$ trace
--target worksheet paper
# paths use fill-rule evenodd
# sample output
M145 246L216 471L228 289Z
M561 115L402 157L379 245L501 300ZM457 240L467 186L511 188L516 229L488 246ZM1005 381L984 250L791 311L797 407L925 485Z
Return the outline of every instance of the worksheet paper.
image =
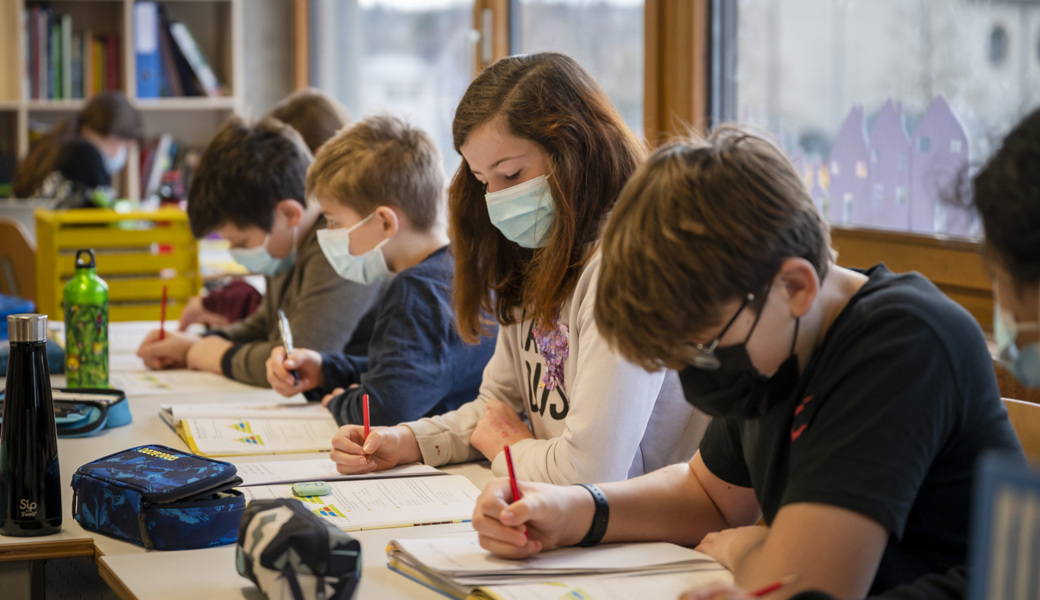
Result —
M110 372L109 379L111 387L124 391L128 397L147 395L164 395L217 394L237 392L257 392L259 388L240 383L218 374L200 371L176 370L148 371L142 367L140 371Z
M335 464L327 455L322 458L304 460L236 463L237 472L243 481L242 486L268 485L312 481L332 481L424 476L447 474L431 466L420 464L403 465L380 471L365 474L345 475L338 472Z
M430 477L415 477L331 482L332 493L326 496L294 497L291 485L255 486L238 488L249 501L262 498L297 498L314 513L326 519L337 527L346 531L470 521L475 507L475 501L480 492L467 478L459 475L443 475Z
M331 450L331 439L339 429L335 421L330 414L327 418L307 419L255 419L197 418L185 419L180 422L180 433L194 452L207 456L221 456L305 452L326 452Z

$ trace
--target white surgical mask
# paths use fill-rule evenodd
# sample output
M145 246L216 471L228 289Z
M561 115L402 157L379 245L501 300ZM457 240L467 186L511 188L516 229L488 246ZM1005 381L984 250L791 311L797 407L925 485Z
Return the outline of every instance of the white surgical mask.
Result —
M271 255L267 248L269 240L269 233L265 237L264 242L259 246L252 248L231 248L230 252L234 260L245 268L251 273L257 273L273 277L289 270L294 264L297 254L297 227L292 227L293 236L292 249L289 255L283 258L276 258Z
M539 248L545 245L554 220L555 208L547 176L543 175L509 188L485 195L491 222L508 239L525 248Z
M126 146L120 146L118 150L114 156L103 155L106 172L111 176L120 171L125 166L127 159L127 150Z
M318 242L326 258L338 275L345 279L367 285L375 284L391 278L393 274L388 267L381 249L391 238L386 238L372 249L360 255L356 256L350 253L350 233L358 228L374 216L374 212L350 228L344 229L324 229L316 231Z

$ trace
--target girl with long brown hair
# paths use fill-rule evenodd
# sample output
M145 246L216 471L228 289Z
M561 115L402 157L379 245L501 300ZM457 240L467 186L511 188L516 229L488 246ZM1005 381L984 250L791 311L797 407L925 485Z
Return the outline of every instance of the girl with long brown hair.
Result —
M473 81L456 110L452 141L464 160L453 179L449 193L452 240L456 262L454 300L460 334L471 342L488 333L488 314L501 326L495 353L486 369L478 398L453 412L389 428L374 429L366 440L358 426L345 426L334 439L332 457L342 472L365 472L420 460L432 466L487 458L498 476L507 473L503 447L511 446L518 478L563 483L620 480L692 456L705 422L683 402L674 372L649 372L620 358L600 336L592 312L600 260L598 241L605 221L627 179L644 157L644 151L595 80L570 57L548 53L505 58L490 66Z

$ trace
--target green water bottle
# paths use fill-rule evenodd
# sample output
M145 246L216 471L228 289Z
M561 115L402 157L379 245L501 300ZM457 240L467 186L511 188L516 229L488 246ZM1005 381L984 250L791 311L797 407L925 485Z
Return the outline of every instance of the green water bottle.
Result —
M90 249L81 249L76 251L75 264L75 273L64 289L66 377L68 387L79 388L109 388L108 297L108 285L97 276L94 251Z

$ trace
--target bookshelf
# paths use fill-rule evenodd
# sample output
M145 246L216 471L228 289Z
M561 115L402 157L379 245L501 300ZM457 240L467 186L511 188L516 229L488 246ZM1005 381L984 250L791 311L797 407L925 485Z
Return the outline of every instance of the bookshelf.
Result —
M191 147L202 148L211 138L217 127L230 115L243 112L243 61L242 0L159 0L170 20L184 23L222 85L224 94L218 97L169 97L150 99L137 99L136 64L134 46L134 0L52 0L49 4L56 15L70 15L74 32L90 31L96 34L114 34L118 36L119 88L141 113L147 140L169 132L181 143ZM33 98L29 88L29 45L25 28L32 6L39 3L29 0L0 0L0 154L0 161L5 157L24 158L30 147L29 131L31 127L52 125L75 114L86 102L81 99L50 100ZM140 199L140 155L134 150L128 158L120 194L135 200Z

